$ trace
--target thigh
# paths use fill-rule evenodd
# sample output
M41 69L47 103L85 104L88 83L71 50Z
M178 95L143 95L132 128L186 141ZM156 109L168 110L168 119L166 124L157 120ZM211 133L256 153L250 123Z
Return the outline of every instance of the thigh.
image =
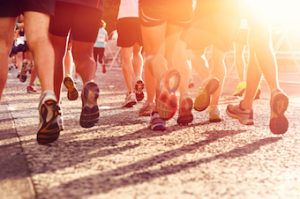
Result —
M152 54L162 53L160 54L164 55L165 48L165 44L166 30L167 25L168 24L164 23L163 24L155 26L142 26L141 31L142 29L142 35L143 45L146 53L148 54Z
M0 51L1 53L1 49L5 49L5 45L7 49L10 48L13 42L14 29L16 18L14 17L9 17L1 18L0 16Z
M191 25L184 30L182 35L181 38L187 44L187 48L191 49L194 51L202 50L208 46L212 44L213 38L211 33L210 32L208 27L211 26L211 22L210 19L206 18L200 18L196 20L191 24Z
M213 44L219 48L225 51L232 49L234 40L237 36L239 28L239 18L232 16L225 15L221 14L216 14L211 17L211 20L213 25L210 30L213 36Z

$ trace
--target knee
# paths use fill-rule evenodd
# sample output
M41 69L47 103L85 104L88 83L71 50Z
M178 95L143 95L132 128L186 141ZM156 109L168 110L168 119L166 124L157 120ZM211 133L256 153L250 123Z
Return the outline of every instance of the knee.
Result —
M34 50L37 47L35 46L39 46L41 45L45 47L46 48L48 47L44 45L46 44L44 43L50 43L49 36L48 38L47 34L34 35L28 34L27 38L26 39L28 44L30 48Z

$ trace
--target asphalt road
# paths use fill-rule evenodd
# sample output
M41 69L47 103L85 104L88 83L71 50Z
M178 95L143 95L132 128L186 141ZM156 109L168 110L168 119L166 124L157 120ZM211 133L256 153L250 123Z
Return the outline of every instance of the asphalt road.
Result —
M96 127L89 129L82 129L78 124L81 105L80 99L74 102L68 102L64 91L61 107L63 112L65 129L62 133L58 141L48 146L41 146L36 143L35 134L38 122L38 113L37 108L39 94L26 94L25 85L10 76L0 110L0 198L10 199L23 198L71 198L107 198L111 199L124 198L169 198L173 199L210 198L283 198L296 199L300 198L300 142L299 125L300 101L298 95L291 95L289 108L287 114L290 124L288 132L282 136L274 136L269 130L269 109L268 92L262 99L255 101L255 126L244 126L226 116L225 111L227 103L236 103L240 99L226 95L220 101L224 121L218 124L210 124L206 122L208 118L205 112L201 113L194 112L195 120L189 127L183 127L176 125L176 117L167 124L168 130L164 132L153 132L148 129L149 117L138 117L137 112L142 103L131 109L120 108L124 98L124 85L120 70L113 69L104 74L97 73L97 81L100 86L100 120Z

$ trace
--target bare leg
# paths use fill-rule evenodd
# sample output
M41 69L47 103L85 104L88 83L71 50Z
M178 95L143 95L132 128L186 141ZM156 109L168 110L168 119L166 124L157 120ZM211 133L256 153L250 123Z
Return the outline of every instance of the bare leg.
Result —
M28 85L30 86L34 86L34 82L37 76L37 73L35 67L32 67L31 72L30 80Z
M213 49L212 60L211 73L212 76L218 78L220 87L213 93L211 101L210 106L217 106L219 101L220 96L222 92L225 74L226 74L226 68L224 62L225 53L219 49L215 47Z
M76 70L81 77L83 81L83 85L84 84L92 80L94 80L96 71L96 63L93 56L93 46L94 44L90 42L82 42L73 40L73 45L72 50L74 62L76 66Z
M58 100L59 102L60 100L61 88L64 75L63 67L63 63L62 62L65 52L66 39L65 37L57 36L50 34L50 38L54 48L55 55L54 76L54 88L55 94Z
M128 47L130 48L121 48L121 65L123 73L124 78L126 85L128 93L133 92L133 73L134 75L132 60L132 47Z
M238 43L235 43L234 48L235 46L234 57L234 61L238 74L240 81L244 81L245 79L245 73L246 63L244 53L244 46Z
M138 80L142 80L143 78L142 79L143 65L143 58L141 53L141 49L142 49L140 45L136 44L133 47L133 54L132 63L135 76L135 81Z
M167 63L164 57L164 53L166 24L161 24L163 25L152 27L150 27L142 26L143 43L145 48L146 56L145 63L144 68L145 66L145 80L147 96L149 101L155 98L157 89L159 93L160 78L162 75L167 69ZM152 79L151 84L147 81L151 79ZM152 76L153 78L150 77Z
M71 49L68 49L65 54L65 55L63 59L64 69L65 75L67 75L71 76L72 72L72 59L73 61Z
M54 77L54 51L49 39L48 34L49 25L50 17L46 14L35 12L25 12L24 17L25 15L25 28L27 32L27 40L30 48L33 54L35 65L39 78L41 82L41 86L42 92L47 90L49 91L53 91L54 87L53 81Z
M0 63L0 99L1 101L2 94L6 83L8 70L8 60L9 52L11 48L13 40L13 30L15 23L15 18L0 18L0 58L1 56Z

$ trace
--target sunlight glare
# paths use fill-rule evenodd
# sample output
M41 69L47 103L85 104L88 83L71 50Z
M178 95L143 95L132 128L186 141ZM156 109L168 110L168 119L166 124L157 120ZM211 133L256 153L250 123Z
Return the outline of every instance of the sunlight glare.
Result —
M300 14L299 10L300 6L300 1L298 0L245 0L247 5L250 6L251 9L255 15L259 15L258 14L262 17L267 19L270 23L279 23L283 25L292 26L299 26L300 20Z

